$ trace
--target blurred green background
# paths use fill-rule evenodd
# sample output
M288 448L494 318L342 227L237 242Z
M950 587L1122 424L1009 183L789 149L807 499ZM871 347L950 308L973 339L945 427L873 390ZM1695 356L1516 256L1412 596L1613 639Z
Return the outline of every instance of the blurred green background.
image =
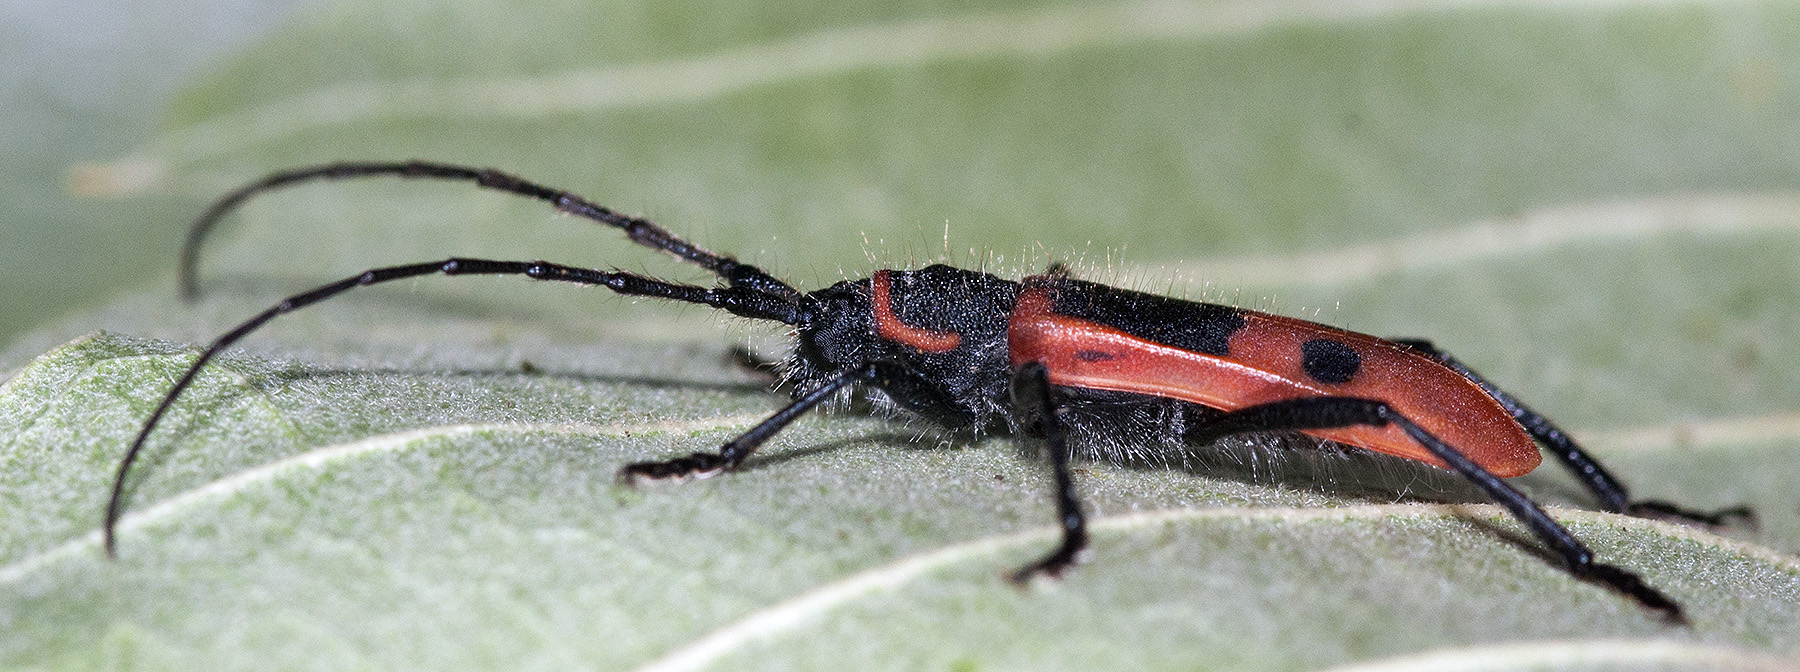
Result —
M124 288L136 287L174 267L175 241L186 213L144 202L73 197L67 188L68 173L75 163L116 159L147 139L178 88L230 50L273 26L302 2L298 0L178 0L150 3L110 0L42 1L20 0L0 4L0 174L0 302L0 343L52 316L87 307Z
M0 664L245 667L363 662L372 667L624 667L644 663L745 616L864 570L1047 524L1041 466L1001 440L919 439L916 428L840 414L809 417L771 446L770 468L642 495L620 494L607 477L622 461L707 447L779 402L722 358L735 341L779 354L782 334L702 312L511 280L430 278L350 295L279 321L204 377L132 489L126 561L102 564L89 536L122 444L198 343L291 292L373 266L459 255L551 259L701 281L697 274L541 206L457 186L370 181L272 193L223 223L203 265L204 302L175 301L171 266L182 227L214 196L271 170L331 160L428 158L502 167L636 214L809 287L940 259L1018 276L1063 259L1094 280L1297 315L1376 334L1430 337L1572 429L1640 493L1706 507L1748 502L1764 514L1764 529L1718 538L1574 513L1579 535L1693 606L1699 627L1673 633L1455 515L1364 513L1336 522L1296 523L1332 506L1468 496L1437 474L1405 464L1304 457L1148 470L1096 461L1082 477L1097 513L1200 511L1192 520L1122 529L1060 591L1020 598L993 578L1026 551L972 554L892 595L866 595L792 637L738 656L783 655L803 669L922 658L949 669L1165 666L1296 669L1544 638L1720 646L1723 659L1792 655L1800 627L1800 507L1800 99L1800 5L1789 2L867 2L322 0L304 5L7 6L4 174L5 334L0 525L0 627ZM1591 506L1567 477L1549 468L1518 481L1549 503ZM337 450L348 458L270 473L262 465Z

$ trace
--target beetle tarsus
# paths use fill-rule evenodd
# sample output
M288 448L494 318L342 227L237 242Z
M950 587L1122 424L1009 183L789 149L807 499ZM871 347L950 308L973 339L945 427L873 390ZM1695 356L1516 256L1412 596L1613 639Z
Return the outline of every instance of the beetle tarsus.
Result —
M1062 578L1063 573L1081 561L1086 545L1084 536L1083 541L1073 544L1066 539L1057 550L1039 560L1018 569L1008 575L1008 581L1023 588L1039 575L1054 579Z
M805 413L848 386L873 379L879 366L872 364L838 375L817 388L803 395L779 411L725 444L715 453L696 452L684 457L660 461L648 461L629 464L619 471L618 480L623 485L633 485L640 478L657 480L682 478L688 476L709 477L723 471L736 469L756 450L774 435Z
M1702 526L1714 529L1738 527L1752 531L1760 530L1760 521L1754 510L1746 506L1737 506L1711 511L1700 511L1681 507L1671 502L1660 500L1643 500L1631 503L1625 513L1636 517Z
M727 469L728 459L720 453L695 452L687 456L660 461L651 461L632 463L620 469L618 473L619 483L626 485L635 485L640 479L655 480L673 480L693 476L703 478L709 477Z
M1690 625L1681 606L1671 598L1645 583L1638 574L1612 565L1600 563L1591 563L1583 567L1570 569L1577 575L1608 587L1633 599L1643 606L1660 614L1669 624L1685 627Z

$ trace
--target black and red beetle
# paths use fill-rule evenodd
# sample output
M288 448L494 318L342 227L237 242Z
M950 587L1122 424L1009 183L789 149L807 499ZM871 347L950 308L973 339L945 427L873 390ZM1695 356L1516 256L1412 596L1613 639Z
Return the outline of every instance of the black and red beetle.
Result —
M1427 341L1382 339L1293 318L1136 292L1075 279L1059 266L1019 281L938 264L917 270L878 270L870 277L803 293L754 266L704 250L643 219L622 215L568 192L534 184L501 172L428 162L332 164L276 173L220 198L194 224L182 252L182 290L196 293L197 252L214 223L245 200L268 190L314 180L382 176L472 181L482 187L547 201L558 210L622 229L634 242L672 254L718 275L719 286L703 287L541 261L502 261L462 258L377 268L287 298L212 341L162 400L119 463L104 521L105 551L113 556L125 477L159 421L214 355L276 317L360 286L426 275L520 275L539 280L603 286L619 293L702 305L792 326L796 346L780 367L793 389L795 401L714 452L625 465L621 481L678 477L733 469L798 416L853 387L862 387L877 404L953 428L1006 429L1020 435L1042 435L1051 458L1062 538L1056 550L1011 575L1019 582L1069 569L1087 544L1086 523L1070 468L1072 436L1153 432L1145 439L1199 445L1236 433L1288 431L1446 468L1468 479L1524 523L1575 576L1608 586L1679 622L1681 606L1628 570L1596 561L1591 551L1532 500L1502 480L1532 471L1540 463L1540 446L1573 471L1606 511L1714 524L1752 514L1742 507L1711 513L1692 512L1659 501L1631 501L1623 485L1556 426Z

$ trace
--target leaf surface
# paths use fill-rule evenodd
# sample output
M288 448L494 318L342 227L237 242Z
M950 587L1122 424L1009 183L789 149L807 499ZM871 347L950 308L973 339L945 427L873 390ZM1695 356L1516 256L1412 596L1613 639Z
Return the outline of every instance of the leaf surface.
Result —
M634 213L812 289L877 268L944 260L1017 276L1065 259L1091 279L1307 317L1371 333L1429 337L1575 431L1639 494L1697 506L1755 505L1764 527L1722 535L1564 508L1555 512L1604 559L1636 570L1690 608L1693 629L1667 628L1619 596L1569 578L1465 487L1427 468L1372 457L1234 450L1151 465L1087 463L1078 478L1098 523L1093 559L1062 580L1019 593L999 577L1052 544L1045 466L1004 437L966 437L847 410L802 419L742 474L628 491L611 474L631 461L710 449L783 403L725 356L734 341L778 356L783 334L704 313L512 279L430 278L352 293L279 320L208 370L157 434L130 486L120 561L103 561L95 532L115 459L201 343L285 295L371 267L459 255L555 261L705 280L589 224L465 186L385 182L300 187L251 202L207 248L205 301L186 307L159 284L28 333L0 361L16 370L0 390L0 666L626 669L687 662L724 668L1400 669L1454 659L1475 669L1781 669L1800 648L1800 510L1793 505L1800 458L1800 192L1794 191L1799 12L1784 3L983 3L831 3L749 8L736 3L323 3L195 83L138 152L90 176L153 175L127 198L204 201L268 170L328 160L428 158L502 167ZM1592 505L1552 466L1519 482L1554 506Z

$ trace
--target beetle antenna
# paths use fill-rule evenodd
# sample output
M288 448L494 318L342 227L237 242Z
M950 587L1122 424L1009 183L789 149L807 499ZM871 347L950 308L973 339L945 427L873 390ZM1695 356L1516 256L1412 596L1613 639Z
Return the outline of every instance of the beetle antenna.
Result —
M124 482L149 436L179 396L190 387L201 369L218 353L280 315L289 313L358 287L433 274L454 275L523 275L533 279L605 287L621 295L650 297L710 306L744 317L777 321L799 327L813 320L808 299L798 306L756 289L745 287L709 288L666 282L627 272L610 272L536 261L502 261L462 258L454 258L441 261L377 268L288 297L223 334L210 343L165 396L135 438L118 465L103 523L103 544L108 558L116 557L116 526L122 513Z
M238 188L214 202L191 226L181 250L179 266L182 297L192 300L199 295L198 268L200 249L218 221L251 198L266 192L308 182L383 176L423 179L473 181L477 186L548 202L560 211L623 230L633 242L666 252L710 271L734 286L747 286L796 304L800 302L800 292L754 265L742 263L729 256L716 254L690 243L649 220L618 213L571 192L534 183L497 170L433 162L409 161L405 162L340 162L277 172Z

